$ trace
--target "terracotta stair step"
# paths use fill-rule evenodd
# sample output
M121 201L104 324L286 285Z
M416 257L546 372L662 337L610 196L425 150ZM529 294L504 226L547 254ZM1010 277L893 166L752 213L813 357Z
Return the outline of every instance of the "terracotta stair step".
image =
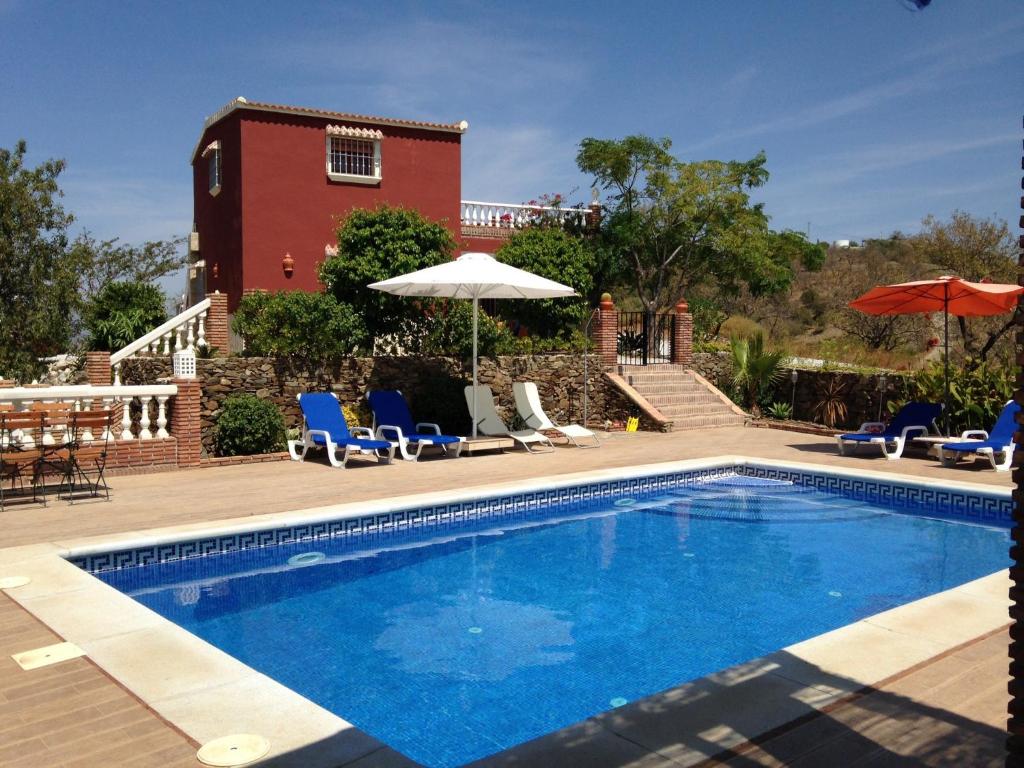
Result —
M711 393L688 393L686 394L660 395L645 395L646 400L660 409L671 406L680 405L706 405L721 404L721 400Z
M721 403L718 407L708 404L700 405L681 405L669 406L657 409L668 419L679 417L694 416L705 414L710 415L735 415L741 419L743 418Z
M738 426L743 424L743 417L730 413L726 415L702 416L687 416L671 419L673 431L691 429L695 430L700 429L708 429L729 426Z

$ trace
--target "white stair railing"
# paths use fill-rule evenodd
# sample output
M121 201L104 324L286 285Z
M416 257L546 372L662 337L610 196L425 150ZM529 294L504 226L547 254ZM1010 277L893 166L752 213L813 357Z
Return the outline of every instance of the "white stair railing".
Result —
M536 216L551 216L560 218L563 223L568 221L584 225L586 220L587 209L487 202L464 200L461 203L461 221L462 225L499 229L518 229L529 224Z
M180 350L194 351L196 347L206 346L206 321L211 301L206 298L120 350L111 354L110 360L114 373L114 386L120 385L121 362L142 353L150 353L168 355Z
M120 425L112 425L113 433L109 437L124 440L138 438L144 440L169 437L166 405L169 398L177 394L177 385L123 386L102 386L78 385L43 387L21 387L0 389L0 404L14 405L15 410L28 410L31 403L71 403L76 411L89 410L98 402L103 407L112 409L116 403L123 403ZM141 405L140 421L138 435L133 434L130 403L137 398ZM43 444L53 444L53 437L50 433L50 426L44 427ZM156 401L156 432L151 429L153 423L150 414L150 406Z

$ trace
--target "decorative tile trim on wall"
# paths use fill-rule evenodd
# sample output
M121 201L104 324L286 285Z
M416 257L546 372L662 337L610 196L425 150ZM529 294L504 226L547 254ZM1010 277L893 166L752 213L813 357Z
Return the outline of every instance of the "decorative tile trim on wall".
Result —
M799 485L870 503L876 503L917 515L932 516L1006 528L1011 525L1013 502L1009 494L1001 495L930 485L906 483L895 480L885 480L761 465L747 465L736 469L742 474L770 479L787 480Z
M725 475L735 474L736 468L730 465L688 471L599 482L562 488L541 489L523 494L496 496L419 508L405 508L370 516L312 523L304 525L227 535L192 541L176 542L69 558L70 562L91 573L97 573L253 548L344 536L358 536L415 528L446 528L484 519L502 520L542 515L546 508L557 505L560 513L597 499L647 493L705 481Z
M398 509L386 513L285 527L73 557L69 561L88 572L96 573L236 551L325 538L371 536L392 531L455 528L483 520L504 520L543 516L549 508L557 506L559 515L597 499L643 494L699 483L735 474L782 480L868 502L879 503L915 514L956 519L988 525L1009 526L1011 518L1012 498L968 491L761 465L729 465L532 491L514 495L495 496L427 507Z

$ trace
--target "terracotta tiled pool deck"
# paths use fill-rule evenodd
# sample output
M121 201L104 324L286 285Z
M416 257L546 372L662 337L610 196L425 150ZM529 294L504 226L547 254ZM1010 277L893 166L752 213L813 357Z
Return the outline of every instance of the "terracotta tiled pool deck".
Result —
M793 461L913 476L942 482L948 480L1011 488L1010 475L968 466L946 470L930 459L909 457L892 463L880 457L838 457L832 439L767 429L727 428L703 432L612 434L600 450L559 449L552 455L527 455L520 451L382 467L366 462L342 471L320 463L284 462L112 478L113 502L9 506L0 516L0 548L38 545L84 537L190 524L433 491L454 490L538 477L675 460L739 454L754 458ZM824 710L715 758L707 765L1001 765L1006 701L1008 635L1004 629L966 642L852 697L841 698ZM62 640L8 597L0 596L0 766L196 766L195 745L85 657L25 673L11 659L9 654ZM592 765L601 743L581 735L579 747L555 764L539 756L516 765ZM618 757L604 753L602 765L673 764L672 758L658 760L628 752ZM4 575L5 553L0 549L0 575Z

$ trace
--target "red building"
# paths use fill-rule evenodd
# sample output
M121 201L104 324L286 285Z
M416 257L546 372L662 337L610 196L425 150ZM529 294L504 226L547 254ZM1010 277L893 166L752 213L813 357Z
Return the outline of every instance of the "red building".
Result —
M354 208L373 208L382 203L414 209L452 229L461 250L494 252L529 206L461 201L461 137L468 127L467 121L449 124L374 117L253 102L239 97L207 119L192 155L194 194L194 230L191 241L190 304L215 291L226 293L232 312L245 290L320 289L316 268L335 241L336 223Z

